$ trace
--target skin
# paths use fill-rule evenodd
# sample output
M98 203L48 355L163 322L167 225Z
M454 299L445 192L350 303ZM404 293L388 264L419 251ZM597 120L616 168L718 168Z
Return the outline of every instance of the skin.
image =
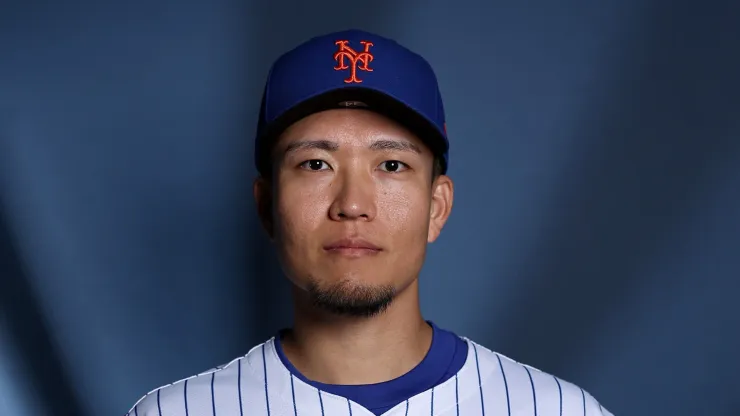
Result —
M272 178L259 177L254 184L254 194L262 223L276 247L283 271L293 285L294 327L283 335L282 343L286 356L297 369L309 379L330 384L371 384L389 380L405 374L423 359L431 343L431 330L422 317L419 306L418 279L428 244L437 239L450 214L453 200L453 182L444 174L433 178L433 155L420 139L400 125L376 113L359 109L336 109L313 114L290 126L278 139L273 152Z

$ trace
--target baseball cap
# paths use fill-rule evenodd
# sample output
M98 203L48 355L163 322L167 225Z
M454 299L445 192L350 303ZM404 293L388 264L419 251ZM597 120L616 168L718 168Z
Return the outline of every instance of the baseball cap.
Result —
M258 171L264 175L270 167L270 152L274 141L287 127L305 117L318 112L335 108L363 108L383 114L404 126L418 136L440 160L443 175L447 170L449 145L447 137L444 110L436 76L430 64L422 57L393 40L360 30L346 30L312 38L279 57L269 71L262 99L255 144L255 160Z

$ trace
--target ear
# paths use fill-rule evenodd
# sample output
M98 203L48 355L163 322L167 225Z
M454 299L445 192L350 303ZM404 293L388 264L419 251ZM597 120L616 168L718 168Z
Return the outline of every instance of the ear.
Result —
M270 181L261 176L253 182L253 193L256 204L257 212L262 226L269 236L271 241L274 237L272 202L272 186Z
M432 192L429 227L428 234L428 242L431 243L436 240L450 215L453 203L454 191L454 186L451 178L445 175L441 175L436 178L432 188Z

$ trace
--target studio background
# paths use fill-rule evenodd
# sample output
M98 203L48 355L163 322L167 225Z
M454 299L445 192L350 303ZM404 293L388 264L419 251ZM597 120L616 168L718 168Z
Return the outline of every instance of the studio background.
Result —
M431 246L421 280L425 317L502 353L581 385L618 416L740 415L740 313L737 308L740 285L740 5L730 0L698 2L646 0L566 1L288 1L226 0L91 2L5 1L0 8L0 416L123 415L146 391L239 357L290 321L287 287L257 221L251 195L253 134L265 75L273 58L309 37L354 26L394 38L425 56L436 69L448 111L451 175L457 185L453 214L439 241Z

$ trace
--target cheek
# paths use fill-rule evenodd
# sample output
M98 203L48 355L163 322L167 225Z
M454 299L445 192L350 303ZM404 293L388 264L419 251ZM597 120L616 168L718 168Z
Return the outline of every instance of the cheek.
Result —
M323 186L318 186L314 183L310 186L302 186L296 183L279 186L275 203L276 215L280 222L277 226L282 230L283 238L291 241L309 236L310 232L318 228L327 215L329 204L327 193Z
M415 188L404 187L400 189L385 189L380 192L378 205L379 211L388 223L388 229L394 234L408 234L408 239L412 239L416 237L426 240L426 231L428 227L430 205L428 201L430 196Z

